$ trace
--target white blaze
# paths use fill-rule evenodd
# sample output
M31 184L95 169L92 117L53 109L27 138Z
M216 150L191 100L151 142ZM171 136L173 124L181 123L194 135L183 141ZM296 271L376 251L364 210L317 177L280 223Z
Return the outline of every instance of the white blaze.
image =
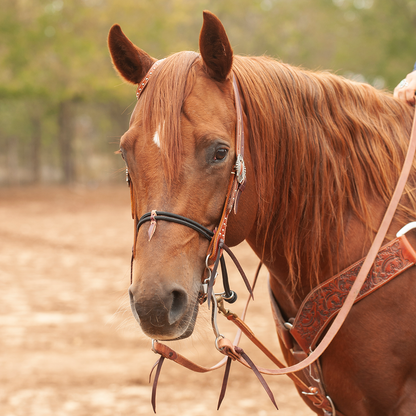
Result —
M157 129L153 138L153 142L160 148L160 139L158 131L158 129Z
M153 137L153 141L160 149L160 137L159 133L161 130L161 125L159 124L157 128ZM163 128L165 123L163 120L163 123L162 128Z

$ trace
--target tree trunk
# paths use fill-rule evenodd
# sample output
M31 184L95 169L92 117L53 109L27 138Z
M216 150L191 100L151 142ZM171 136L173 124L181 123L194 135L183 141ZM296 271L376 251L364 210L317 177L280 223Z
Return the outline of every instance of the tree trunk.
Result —
M59 129L58 136L60 155L61 164L63 176L63 182L67 184L74 182L76 178L75 171L75 161L73 144L74 140L74 125L73 106L73 102L69 100L63 101L59 104L59 112L58 117Z
M7 136L7 163L8 181L8 185L15 186L20 184L19 165L18 149L19 141L17 136Z
M31 150L32 156L32 182L36 184L40 182L41 176L41 120L38 114L33 114L31 118L32 130Z

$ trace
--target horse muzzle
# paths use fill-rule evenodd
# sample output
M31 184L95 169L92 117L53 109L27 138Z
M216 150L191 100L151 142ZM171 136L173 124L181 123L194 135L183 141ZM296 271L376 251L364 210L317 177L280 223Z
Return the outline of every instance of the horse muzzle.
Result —
M162 340L169 340L186 338L191 335L193 331L198 310L198 301L191 302L187 292L180 285L174 284L154 292L149 297L139 291L138 285L132 284L129 289L130 304L134 317L139 323L144 333L151 338Z

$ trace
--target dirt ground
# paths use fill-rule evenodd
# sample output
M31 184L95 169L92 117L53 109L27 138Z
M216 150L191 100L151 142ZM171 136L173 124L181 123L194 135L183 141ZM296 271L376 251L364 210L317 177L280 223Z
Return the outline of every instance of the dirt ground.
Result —
M0 416L84 416L151 415L149 372L157 357L151 350L151 342L142 334L129 309L127 294L129 283L129 265L133 231L127 187L90 189L78 188L0 189ZM291 381L284 377L268 377L267 381L275 395L280 410L276 412L254 374L237 364L232 366L228 390L220 411L215 411L223 373L222 369L210 374L194 374L172 362L166 362L161 374L157 397L157 414L161 416L180 415L240 415L313 416L311 412L299 397ZM173 343L179 352L204 365L212 365L221 358L214 345L205 305L197 324L196 333L189 339ZM248 323L268 346L279 351L265 285L266 272L262 271L255 301L250 308ZM243 244L234 249L248 275L252 277L258 261L247 245ZM239 300L232 308L239 314L247 296L235 271L229 265L232 285L239 294ZM242 345L254 362L266 366L270 364L243 338ZM222 332L233 340L234 329L221 317L219 323Z

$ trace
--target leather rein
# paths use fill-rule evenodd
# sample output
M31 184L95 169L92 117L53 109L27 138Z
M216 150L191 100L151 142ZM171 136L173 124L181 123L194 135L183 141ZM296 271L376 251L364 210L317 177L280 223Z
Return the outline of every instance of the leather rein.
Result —
M330 344L344 322L354 303L362 297L361 291L372 266L378 254L399 202L412 166L416 148L416 117L414 117L408 151L394 192L382 222L366 258L360 262L356 277L351 282L350 288L343 298L343 304L331 317L336 316L318 345L318 337L324 331L320 328L310 344L299 343L305 349L300 362L288 367L279 360L261 342L244 322L245 317L261 265L261 262L251 287L241 267L229 248L225 244L225 237L228 219L231 211L237 212L238 200L245 186L246 180L246 170L244 162L244 130L241 100L236 80L233 75L233 85L237 117L236 130L236 162L230 177L227 194L220 223L214 232L188 218L176 214L154 210L142 216L138 221L132 257L133 262L137 235L141 226L150 221L148 236L150 241L156 230L157 221L161 220L178 223L194 230L210 241L206 259L206 268L209 277L202 280L199 298L201 305L206 299L209 307L213 304L211 320L215 337L215 345L218 351L225 355L224 359L210 368L199 366L160 342L152 340L152 350L161 356L151 371L157 367L152 390L152 408L156 413L156 389L162 365L165 357L191 370L202 373L215 370L226 364L223 383L218 404L218 409L224 397L231 363L236 361L253 370L277 409L273 395L261 374L276 375L287 374L316 407L322 408L325 415L341 415L323 389L312 385L309 386L293 373L309 368L309 373L313 365L319 367L319 358ZM235 302L237 295L230 289L223 254L223 250L228 253L237 266L251 295L248 300L241 317L224 308L224 301L231 303ZM242 332L279 368L275 369L268 369L257 367L238 345ZM217 323L218 311L239 328L233 343L220 333ZM297 342L302 336L296 333L299 326L284 323L284 335L278 329L279 335L287 347L287 331ZM138 99L161 61L156 61L138 86L136 95ZM221 263L224 293L214 293L213 289L219 263ZM132 195L132 208L135 208L132 185L126 172ZM412 266L416 261L416 253L412 254ZM298 315L304 310L302 305ZM402 235L400 241L406 238ZM301 321L299 317L295 324ZM281 312L277 310L277 316ZM310 298L311 294L304 301ZM325 325L329 323L329 318Z

